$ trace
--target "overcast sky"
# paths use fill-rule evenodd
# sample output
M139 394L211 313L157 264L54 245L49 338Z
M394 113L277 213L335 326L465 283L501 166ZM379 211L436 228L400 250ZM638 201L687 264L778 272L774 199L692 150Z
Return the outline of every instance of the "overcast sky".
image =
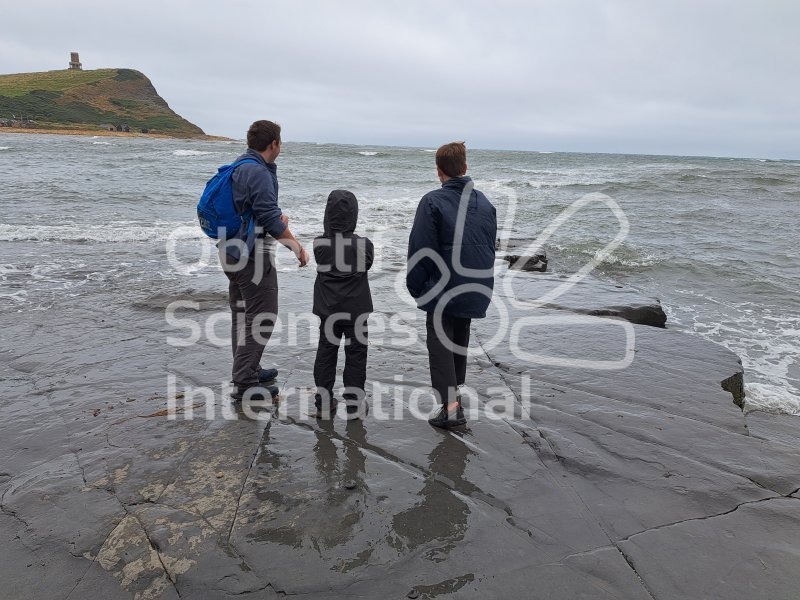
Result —
M391 145L431 146L461 138L474 148L800 158L800 2L796 0L619 0L465 1L449 0L348 2L247 0L205 1L26 0L3 3L0 13L0 73L65 69L72 50L79 51L85 69L125 66L143 71L174 110L211 134L242 138L250 121L263 117L281 122L285 140Z

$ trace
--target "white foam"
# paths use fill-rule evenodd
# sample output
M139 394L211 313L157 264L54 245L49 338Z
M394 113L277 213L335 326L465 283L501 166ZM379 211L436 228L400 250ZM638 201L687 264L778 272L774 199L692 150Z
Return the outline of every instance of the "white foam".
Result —
M12 301L16 303L25 303L27 296L27 291L23 290L18 291L13 293L0 293L0 299L7 299Z
M91 225L68 223L56 226L46 225L33 225L22 227L15 225L0 224L0 241L81 242L100 242L107 243L160 241L167 240L172 233L181 227L180 239L206 239L198 227L191 227L184 223L168 223L162 222L149 225L127 221L114 221L99 225ZM188 236L184 233L193 231L194 235Z
M96 141L91 143L94 145L111 145L111 143L110 142L100 141Z
M762 410L770 412L800 415L800 387L795 373L798 363L798 331L800 327L800 317L786 314L773 315L769 308L750 302L730 302L701 293L677 289L681 295L700 298L696 306L690 301L679 309L689 319L673 319L673 314L668 315L670 322L685 326L692 332L726 347L740 358L744 367L746 382L746 410ZM707 314L708 309L712 311L713 317Z
M378 154L378 152L372 151L359 151L358 154L365 156L374 156Z
M4 146L0 146L0 151L5 150L10 150L11 148L12 147Z
M607 264L618 265L633 267L647 267L655 265L659 261L659 257L651 254L644 254L636 258L622 257L617 256L612 253L612 254L604 258L602 262ZM601 250L597 250L594 254L594 258L598 260Z
M800 415L800 396L793 394L791 390L782 386L764 383L745 383L745 407L746 411L761 410L767 412L795 415Z
M492 186L507 187L517 185L517 186L524 185L536 189L560 188L569 186L592 185L605 185L619 183L619 181L598 178L594 179L585 177L570 177L565 174L555 174L560 175L563 179L547 181L541 180L530 180L514 179L508 178L476 182L476 185L480 184L486 187ZM546 175L552 172L542 171L531 169L513 169L521 172L532 173L539 175Z
M7 280L7 274L21 273L20 269L13 265L9 264L0 264L0 280Z
M213 153L211 152L205 151L191 150L180 149L172 152L173 156L195 156L208 155Z

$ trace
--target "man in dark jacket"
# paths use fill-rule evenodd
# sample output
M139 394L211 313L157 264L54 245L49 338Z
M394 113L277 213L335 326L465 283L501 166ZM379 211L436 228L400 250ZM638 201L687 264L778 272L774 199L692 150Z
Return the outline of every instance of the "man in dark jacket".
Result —
M471 318L484 318L493 292L496 228L496 210L481 192L475 189L471 178L467 176L466 149L462 141L441 146L436 153L437 172L443 187L424 195L418 206L409 240L408 253L407 289L416 300L419 308L426 312L427 345L432 386L442 406L440 411L428 422L432 425L446 428L466 423L457 386L464 385Z
M367 272L373 264L374 248L371 241L354 233L358 216L358 201L350 191L334 190L328 198L324 216L324 234L314 239L313 248L318 271L314 286L313 313L321 318L319 343L314 366L314 377L317 388L315 403L318 418L333 415L338 402L333 395L340 338L345 337L345 367L343 375L344 393L348 418L356 418L365 406L364 399L367 359L367 319L373 308Z
M303 267L308 263L308 253L296 239L288 227L288 218L282 212L277 202L278 190L275 161L281 150L280 126L270 121L261 120L253 123L247 133L248 150L236 160L251 160L237 167L232 175L233 200L239 215L251 210L255 223L253 228L244 223L236 235L220 243L220 258L224 272L229 280L229 302L233 316L231 332L233 357L232 380L234 387L231 397L236 401L244 399L261 400L278 395L278 387L264 384L276 378L277 370L260 368L260 361L273 327L278 309L278 293L277 272L273 261L274 239L292 250Z

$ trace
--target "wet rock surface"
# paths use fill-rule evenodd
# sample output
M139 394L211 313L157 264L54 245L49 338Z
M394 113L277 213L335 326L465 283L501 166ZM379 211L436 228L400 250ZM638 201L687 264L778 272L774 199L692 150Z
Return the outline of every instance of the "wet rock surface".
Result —
M698 598L795 599L800 579L796 568L800 535L800 418L760 413L743 414L720 382L742 372L738 358L721 347L675 331L592 314L615 306L646 307L656 303L605 283L587 280L537 307L530 304L563 282L553 275L519 273L506 285L498 281L497 299L487 319L475 323L467 379L467 428L450 432L436 431L410 413L433 410L432 401L415 401L413 389L428 384L422 315L398 301L392 273L372 278L378 316L407 327L403 335L373 327L369 374L372 409L364 421L308 419L316 322L306 322L292 341L287 327L269 347L264 361L280 368L281 405L232 407L219 388L228 376L230 349L204 336L196 345L169 346L167 336L185 335L166 323L161 309L171 298L201 297L200 310L180 313L203 322L225 307L223 275L213 288L98 298L96 307L69 302L35 314L4 314L0 418L1 598L275 598L287 595L312 598ZM311 272L280 274L282 313L308 307ZM510 399L513 412L498 418L500 397ZM178 405L167 403L171 385ZM208 402L204 386L216 392Z
M506 298L512 297L518 301L520 309L542 306L554 310L580 315L607 317L617 317L636 324L665 327L667 317L658 299L646 298L634 290L624 288L620 285L591 278L578 281L572 285L568 277L554 273L544 273L531 276L516 273L512 271L498 287L497 294ZM561 295L558 290L569 290Z
M509 263L509 268L523 271L544 272L547 270L548 262L547 256L543 251L530 256L510 255L503 256L503 259Z

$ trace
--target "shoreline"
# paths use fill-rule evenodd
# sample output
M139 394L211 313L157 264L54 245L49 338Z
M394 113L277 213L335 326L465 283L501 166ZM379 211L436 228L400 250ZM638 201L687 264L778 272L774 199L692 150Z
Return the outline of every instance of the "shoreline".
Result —
M44 134L61 135L91 136L114 137L128 137L145 138L168 139L180 139L210 141L235 141L230 138L223 136L215 136L206 134L191 136L179 136L157 133L122 132L101 130L69 129L55 129L51 130L41 129L15 128L8 128L4 127L0 129L0 133Z

